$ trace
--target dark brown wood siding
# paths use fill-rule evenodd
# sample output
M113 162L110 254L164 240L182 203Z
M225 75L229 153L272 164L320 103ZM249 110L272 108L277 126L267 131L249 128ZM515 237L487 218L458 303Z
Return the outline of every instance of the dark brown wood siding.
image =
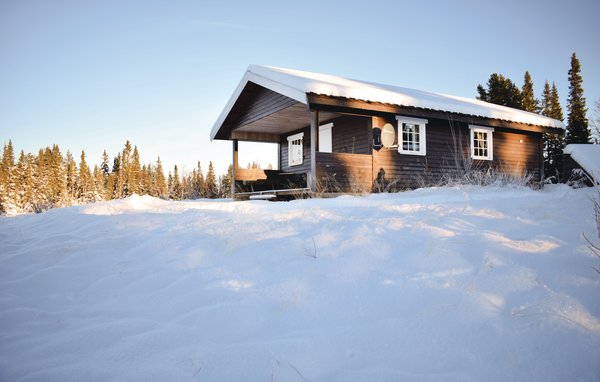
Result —
M470 135L469 124L437 119L428 119L426 134L426 156L399 154L396 148L373 151L373 168L375 189L399 189L421 187L436 184L450 176L457 175L466 168L485 170L492 167L500 171L516 174L530 174L538 182L540 178L541 158L540 147L541 133L508 131L496 128L493 134L493 161L470 159ZM382 126L386 122L390 123L397 129L395 117L374 117L374 125Z
M317 152L317 190L323 192L371 192L372 188L372 156L368 154L334 153L327 153Z
M493 141L494 157L493 162L495 167L501 171L517 175L527 173L533 176L535 180L540 181L541 158L540 145L541 134L537 133L524 132L520 133L503 131L497 128L493 135Z
M318 122L321 125L329 123L333 123L332 134L332 149L334 153L365 154L370 154L371 146L371 139L370 118L363 117L343 116ZM304 129L295 131L281 136L280 145L280 151L281 169L286 172L301 173L305 173L310 171L310 126L306 126ZM296 166L289 166L288 161L288 144L287 137L301 132L304 132L303 143L303 164Z
M310 127L307 127L301 130L295 131L289 134L281 136L280 147L280 162L281 166L280 169L285 172L294 173L306 173L310 172L310 161L311 157L310 148ZM289 166L288 149L288 142L287 137L301 132L305 133L304 134L303 139L303 164L294 166Z
M334 153L366 154L370 154L371 150L371 141L370 118L351 116L343 116L331 120L323 122L321 124L333 122L332 135L332 148Z
M346 116L320 122L321 124L333 122L332 137L333 153L317 153L317 178L320 186L327 184L329 188L348 192L360 190L373 191L392 191L438 184L448 177L460 175L461 171L468 169L486 170L491 167L504 172L532 175L535 181L539 181L542 162L540 139L541 133L525 132L496 128L493 133L493 161L470 160L470 132L468 123L429 118L426 130L426 156L400 154L397 148L383 148L377 151L372 149L372 126L381 127L386 123L392 124L396 131L396 145L397 143L397 123L395 115L367 118L360 116ZM310 129L307 125L304 131L304 154L303 165L288 167L288 148L287 135L281 137L281 169L286 172L305 173L310 172Z
M233 107L223 124L228 132L235 129L258 120L272 114L287 108L298 102L283 95L265 88L252 82L248 82Z

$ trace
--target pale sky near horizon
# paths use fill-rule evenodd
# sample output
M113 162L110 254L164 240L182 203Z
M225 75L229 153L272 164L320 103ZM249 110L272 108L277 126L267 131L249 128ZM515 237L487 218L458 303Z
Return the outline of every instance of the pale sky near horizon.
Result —
M557 84L563 109L566 104L571 53L576 52L581 62L589 116L600 95L600 2L591 0L555 1L338 1L140 1L60 1L0 0L0 145L12 140L16 150L32 152L55 143L65 152L69 149L78 161L81 150L85 148L88 164L99 163L104 148L112 159L128 140L137 145L144 163L155 162L159 154L168 171L175 164L190 171L199 159L205 172L211 159L219 173L231 162L231 142L209 141L209 131L250 64L270 65L336 75L368 81L475 98L477 84L485 84L491 73L500 72L521 86L526 69L532 74L537 98L546 80ZM261 156L270 150L254 150L241 146L240 163L256 160L266 166L273 157Z

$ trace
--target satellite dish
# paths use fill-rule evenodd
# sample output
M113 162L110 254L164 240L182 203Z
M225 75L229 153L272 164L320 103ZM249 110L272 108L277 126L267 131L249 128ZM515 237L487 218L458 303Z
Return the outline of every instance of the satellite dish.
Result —
M384 147L389 148L394 145L395 137L395 130L394 128L391 124L387 123L383 126L381 133L381 141Z

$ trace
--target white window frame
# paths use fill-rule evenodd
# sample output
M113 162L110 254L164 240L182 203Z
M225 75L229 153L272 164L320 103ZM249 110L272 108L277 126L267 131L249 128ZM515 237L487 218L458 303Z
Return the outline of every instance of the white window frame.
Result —
M318 151L326 153L332 153L333 148L332 133L333 123L328 123L319 126L319 136L318 141L319 147Z
M288 143L288 166L297 166L303 164L303 139L304 133L302 132L287 137Z
M479 126L475 125L469 125L470 133L470 151L472 159L483 160L493 160L493 135L494 129L490 127ZM487 155L476 155L475 148L475 137L476 133L482 133L486 134L485 141L487 147L483 148L487 150Z
M426 155L426 126L429 120L402 116L396 116L398 123L398 152L402 154L413 155L418 155L422 156ZM412 141L405 142L404 139L403 129L405 124L408 125L417 125L419 131L417 133L419 137L418 142ZM417 150L404 148L404 143L407 143L407 147L408 145L418 143L419 149ZM416 137L414 132L412 138Z

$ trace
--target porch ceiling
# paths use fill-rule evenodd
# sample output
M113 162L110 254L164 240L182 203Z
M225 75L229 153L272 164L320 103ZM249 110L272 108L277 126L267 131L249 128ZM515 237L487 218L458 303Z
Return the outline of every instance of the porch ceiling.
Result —
M275 134L280 135L304 128L310 125L310 113L307 109L306 105L298 102L288 107L233 130L237 132L245 132L269 134ZM330 112L319 112L319 121L325 121L334 118L337 114Z

